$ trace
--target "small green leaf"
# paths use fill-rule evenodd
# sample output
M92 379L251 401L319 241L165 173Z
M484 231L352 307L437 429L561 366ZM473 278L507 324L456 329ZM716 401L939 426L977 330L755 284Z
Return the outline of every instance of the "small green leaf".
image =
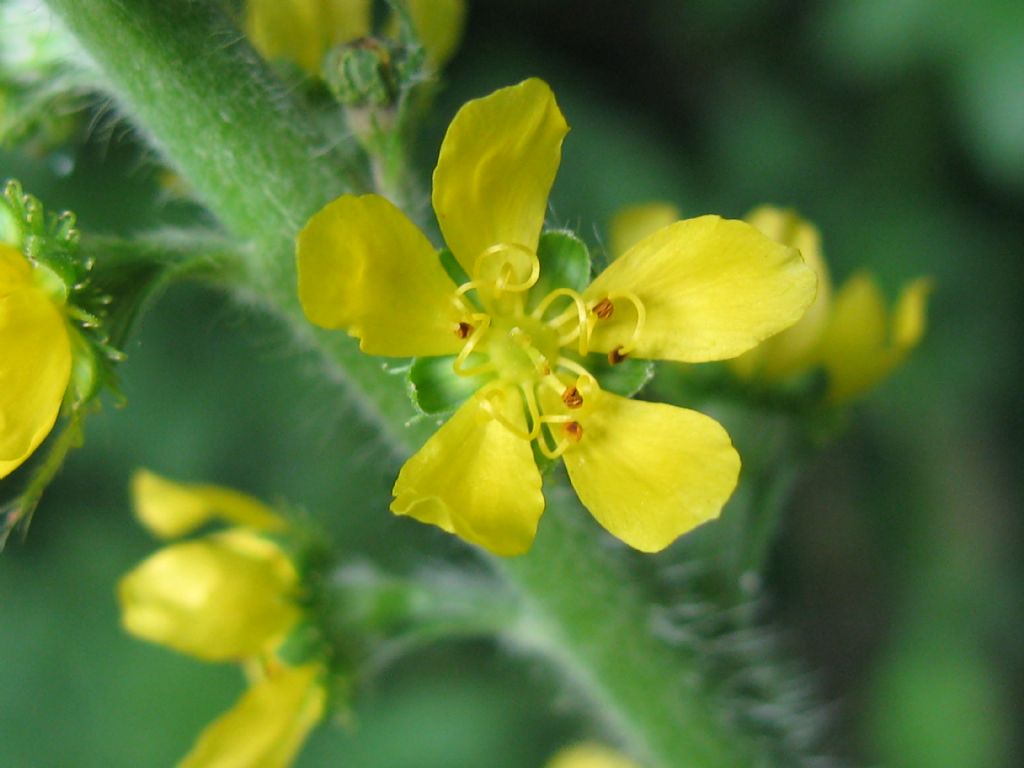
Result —
M481 386L487 380L487 376L460 376L453 371L454 356L415 358L407 374L407 387L410 398L415 406L423 413L429 415L439 415L452 412ZM476 363L471 355L466 364L471 367Z
M569 288L581 293L589 285L591 270L591 261L589 251L585 243L569 231L548 231L540 237L537 254L540 261L540 276L537 283L531 288L526 306L533 307L552 291L561 288Z

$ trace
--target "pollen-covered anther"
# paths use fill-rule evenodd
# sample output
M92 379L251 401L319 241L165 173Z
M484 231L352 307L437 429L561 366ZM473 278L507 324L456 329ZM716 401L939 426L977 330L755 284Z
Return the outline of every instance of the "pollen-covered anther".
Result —
M608 360L611 365L616 365L621 363L628 358L628 354L624 351L622 346L618 346L608 353Z
M460 339L467 339L472 334L474 329L472 325L463 321L458 323L455 329L455 335Z
M562 401L569 409L579 409L583 404L583 397L578 388L574 385L571 385L566 388L562 394Z
M583 438L583 427L578 421L570 421L565 424L563 430L570 441L578 443Z
M609 298L603 298L596 304L594 306L591 311L600 319L603 320L610 318L614 311L614 305Z

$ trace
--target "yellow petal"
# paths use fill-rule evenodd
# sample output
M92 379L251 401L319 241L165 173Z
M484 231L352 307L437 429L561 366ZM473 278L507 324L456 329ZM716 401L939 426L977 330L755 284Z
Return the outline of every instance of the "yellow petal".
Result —
M829 376L828 398L835 403L847 401L861 394L879 382L896 366L901 363L912 348L918 343L924 332L927 297L931 289L931 280L918 279L905 288L898 302L890 325L884 297L874 279L866 273L858 273L849 279L837 293L828 325L820 343L819 357Z
M512 387L490 386L480 390L449 419L402 468L393 490L392 511L439 527L499 555L517 555L530 548L544 505L540 474L536 466L530 443L489 414L488 408L495 409L521 433L527 430L520 393Z
M257 530L276 531L285 527L284 521L257 499L230 489L211 485L197 485L176 483L143 469L137 471L132 480L132 495L136 515L146 528L159 537L166 539L181 537L213 519L218 519Z
M282 667L250 688L232 708L205 729L188 755L179 764L179 768L285 768L293 763L312 728L323 719L326 701L326 692L320 680L324 672L316 664L300 667Z
M247 0L243 27L253 46L267 59L283 58L294 62L311 75L318 75L323 57L330 46L350 41L369 34L371 17L371 0Z
M544 218L548 197L560 160L560 148L568 127L548 85L539 79L529 79L515 86L503 88L483 98L468 102L456 114L443 141L433 179L433 205L444 237L454 256L471 277L477 273L475 266L479 257L488 249L502 244L535 253Z
M582 438L564 454L564 460L572 484L582 502L604 528L629 545L646 553L659 551L696 526L716 517L736 486L741 461L725 431L716 421L700 413L668 405L632 400L601 391L595 392L586 414L581 414Z
M774 242L745 222L706 216L674 223L641 241L599 275L584 294L591 307L609 297L615 308L610 318L597 321L591 345L596 351L609 352L622 346L637 357L692 362L729 359L798 321L814 298L816 278L797 251ZM638 329L637 312L629 301L616 299L624 294L636 296L646 310L646 322Z
M71 346L67 326L60 310L34 282L31 267L19 251L0 243L0 396L0 479L11 473L31 455L51 431L59 413L71 373Z
M639 768L639 765L620 753L598 744L590 743L582 743L564 749L555 755L548 764L546 768Z
M655 232L681 219L680 212L676 206L665 202L653 202L625 207L614 216L610 225L610 250L612 258L617 258L628 251L631 247Z
M428 60L435 69L442 67L456 50L461 39L465 20L465 0L409 0L408 6L412 22L424 47Z
M814 225L798 216L794 211L767 206L762 206L748 214L746 221L777 242L798 249L805 261L815 272L818 280L816 298L804 315L795 325L775 335L731 362L731 366L741 375L757 375L776 380L799 374L811 368L815 363L814 355L826 325L831 305L831 283L826 264L821 253L820 234Z
M309 321L324 328L342 328L360 340L360 349L371 354L400 357L454 354L464 345L455 333L461 318L454 300L456 287L444 270L437 254L425 236L399 209L382 197L370 194L359 197L345 195L333 201L311 218L298 236L297 250L299 298Z
M299 612L293 601L297 578L294 566L277 545L244 529L233 529L219 534L163 547L122 578L118 590L124 628L136 636L206 660L235 660L265 652L282 640L298 618Z

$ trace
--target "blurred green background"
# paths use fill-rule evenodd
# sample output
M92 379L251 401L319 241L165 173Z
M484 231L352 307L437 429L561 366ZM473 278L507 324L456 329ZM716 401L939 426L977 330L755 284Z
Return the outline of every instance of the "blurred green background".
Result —
M837 282L861 266L874 270L892 297L903 281L925 273L937 279L928 335L909 363L858 407L847 432L812 462L790 507L770 571L777 612L816 671L837 724L836 749L860 763L927 768L979 768L1022 765L1020 694L1024 687L1021 455L1021 286L1024 275L1024 4L1012 0L658 1L472 2L466 36L421 147L425 172L430 168L446 124L462 101L534 74L550 82L571 125L549 218L597 237L618 206L650 198L671 199L689 216L712 211L738 217L762 201L796 207L819 225ZM329 524L344 550L399 568L463 551L442 534L387 514L388 490L397 465L339 394L317 376L317 361L292 348L283 329L203 288L178 285L149 314L122 370L127 408L108 407L88 423L87 446L73 455L46 497L26 542L12 541L0 563L0 764L16 768L170 765L242 688L236 670L206 665L127 638L119 631L113 585L155 545L131 520L126 490L132 468L143 465L177 479L225 483L270 500L287 499ZM299 765L536 768L560 744L588 731L577 704L536 665L486 642L438 646L394 667L365 694L351 729L319 729ZM0 176L19 178L52 209L71 208L91 232L130 233L192 214L156 191L153 166L129 129L108 114L95 122L88 145L61 159L0 153Z

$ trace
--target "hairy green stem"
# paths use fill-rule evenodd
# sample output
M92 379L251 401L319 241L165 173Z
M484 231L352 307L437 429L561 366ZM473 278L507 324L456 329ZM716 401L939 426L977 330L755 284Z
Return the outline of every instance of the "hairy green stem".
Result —
M215 3L162 0L47 0L103 71L115 96L233 233L252 245L241 271L232 266L231 277L244 283L243 289L291 324L304 341L318 346L330 362L330 373L344 382L400 453L407 455L421 443L430 425L406 426L411 414L402 379L384 372L379 361L362 355L343 334L314 332L305 321L295 296L292 244L297 229L323 202L345 191L366 191L359 176L304 113L302 104L281 89ZM536 544L529 556L492 562L514 589L521 604L521 619L509 633L521 646L544 654L581 691L624 741L653 768L745 766L753 763L753 746L744 733L719 712L702 691L699 668L692 659L665 644L651 632L652 614L648 599L630 576L628 554L599 540L598 530L571 498L554 487Z

